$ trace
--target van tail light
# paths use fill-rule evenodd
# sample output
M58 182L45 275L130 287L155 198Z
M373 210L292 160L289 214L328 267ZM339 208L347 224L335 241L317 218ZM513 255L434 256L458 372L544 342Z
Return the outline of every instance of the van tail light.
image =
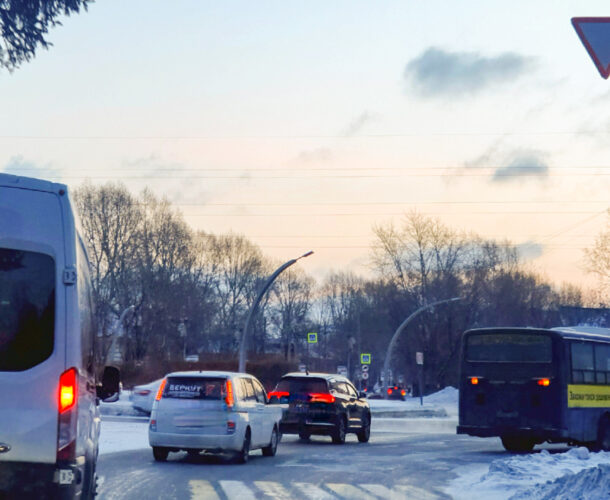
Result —
M234 404L234 397L232 384L231 380L227 379L226 382L226 393L225 402L227 406L227 407L232 408Z
M469 381L471 385L479 385L480 381L481 383L481 378L479 377L469 377Z
M536 379L538 385L541 386L546 387L550 385L550 379L546 378L539 378L541 379Z
M333 403L335 402L335 398L332 394L324 393L310 393L309 395L310 399L309 402L314 402Z
M156 395L155 400L158 401L160 400L163 394L167 381L167 379L163 379L160 385Z
M227 421L227 434L234 434L236 430L236 423L233 421Z
M76 368L73 367L62 373L59 380L58 399L58 427L57 450L57 460L71 460L75 458L76 446L77 424L78 380L78 374Z

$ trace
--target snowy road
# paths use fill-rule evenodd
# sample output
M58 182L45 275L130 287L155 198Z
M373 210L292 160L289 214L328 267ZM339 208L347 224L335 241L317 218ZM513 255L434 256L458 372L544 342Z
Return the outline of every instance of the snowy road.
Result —
M329 438L318 437L305 444L292 436L285 436L274 458L261 457L260 452L253 452L248 465L235 465L218 457L202 457L195 460L187 458L186 454L171 454L168 463L154 463L150 449L121 452L101 455L99 463L99 475L104 478L99 490L101 499L123 499L146 498L150 499L221 498L245 500L251 498L333 499L338 498L405 498L430 499L451 498L442 491L455 476L453 470L460 465L488 463L495 458L506 456L498 440L483 440L454 435L454 422L425 420L401 425L398 420L379 421L369 444L359 444L354 436L349 435L347 444L343 446L332 445Z

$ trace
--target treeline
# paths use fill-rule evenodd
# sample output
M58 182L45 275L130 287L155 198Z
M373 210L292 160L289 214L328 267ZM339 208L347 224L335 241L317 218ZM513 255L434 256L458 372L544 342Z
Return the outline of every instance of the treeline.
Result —
M407 384L415 380L415 352L424 352L426 385L430 389L456 383L460 335L466 328L501 325L550 327L560 324L559 306L581 306L583 293L570 285L558 291L522 264L514 244L485 240L473 234L457 233L436 220L417 213L406 214L401 224L374 227L375 243L371 251L372 277L365 278L348 272L334 272L319 284L295 266L281 274L261 303L251 328L250 359L272 354L298 365L309 357L309 365L318 370L335 370L337 365L348 365L353 380L359 376L359 353L372 353L371 380L378 379L390 338L400 323L417 308L436 301L460 296L460 301L441 305L420 314L406 329L393 355L391 365L395 380L402 376ZM90 258L98 327L105 341L100 356L106 356L114 338L127 365L137 366L150 373L197 353L202 360L214 357L235 360L246 315L265 279L280 263L267 258L260 248L243 236L231 233L217 234L192 230L172 204L146 191L134 196L122 184L85 185L74 193ZM307 348L306 333L317 332L320 342Z

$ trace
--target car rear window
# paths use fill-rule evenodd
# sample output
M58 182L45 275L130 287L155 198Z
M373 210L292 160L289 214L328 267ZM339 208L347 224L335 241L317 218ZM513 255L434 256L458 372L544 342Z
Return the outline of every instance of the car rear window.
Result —
M55 305L55 262L51 256L39 253L5 248L0 248L0 371L22 371L33 367L49 358L53 351L54 339Z
M327 381L322 378L286 377L281 380L275 390L278 392L287 392L291 395L298 394L323 393L328 393Z
M467 361L482 362L506 362L525 363L538 362L549 363L552 359L552 341L549 335L514 332L516 333L491 333L471 335L467 338L466 357Z
M221 400L224 396L226 378L198 377L169 377L163 394L163 398L189 399L208 400Z

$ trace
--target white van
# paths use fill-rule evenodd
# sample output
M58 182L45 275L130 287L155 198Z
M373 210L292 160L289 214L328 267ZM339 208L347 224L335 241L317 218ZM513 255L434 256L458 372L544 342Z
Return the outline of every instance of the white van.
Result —
M107 397L119 390L118 370L109 367L104 371L103 388L96 385L95 346L96 336L87 255L77 229L66 186L36 179L0 174L0 401L0 495L19 498L92 498L95 493L95 471L100 423L98 397Z
M168 374L162 382L153 405L149 427L149 441L156 461L165 461L169 453L184 450L190 455L197 455L201 452L231 452L240 463L246 463L251 449L261 449L264 456L274 456L280 439L279 424L283 410L277 405L270 405L264 387L255 377L242 373L215 371L188 371Z

